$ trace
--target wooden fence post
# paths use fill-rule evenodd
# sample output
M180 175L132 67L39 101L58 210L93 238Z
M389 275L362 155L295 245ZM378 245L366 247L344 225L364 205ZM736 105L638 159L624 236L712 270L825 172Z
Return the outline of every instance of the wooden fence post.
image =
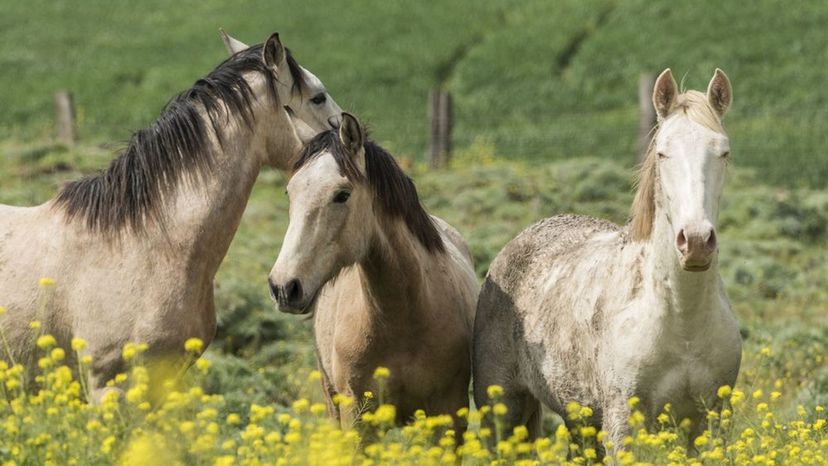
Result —
M452 110L452 100L451 95L447 92L436 88L431 90L429 98L430 137L429 140L429 163L431 168L435 169L448 167L451 152Z
M72 94L67 91L59 91L54 96L56 120L57 132L57 138L59 142L70 145L74 144L77 138L75 130L75 112Z
M651 133L657 121L656 114L652 101L652 95L655 82L655 75L651 74L641 74L639 78L638 96L639 104L639 127L636 160L638 164L642 163L648 149L651 137Z

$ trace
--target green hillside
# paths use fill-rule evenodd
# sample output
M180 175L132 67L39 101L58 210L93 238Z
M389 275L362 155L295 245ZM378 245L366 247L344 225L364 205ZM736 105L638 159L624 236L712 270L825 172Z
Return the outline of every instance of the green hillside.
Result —
M0 139L41 140L51 135L52 93L64 87L76 92L81 136L91 141L124 141L135 128L148 124L173 94L184 89L225 57L216 31L221 26L247 42L259 42L276 29L302 62L320 76L340 103L372 124L376 137L399 154L420 159L425 151L427 90L441 83L453 92L456 104L456 146L463 147L479 139L495 145L498 155L538 162L583 155L611 157L626 165L632 163L636 133L637 79L641 72L658 72L670 65L687 88L704 88L715 67L724 68L735 86L735 104L727 120L737 164L760 168L763 178L777 184L821 186L828 175L828 106L823 77L828 66L828 4L821 2L705 2L492 0L439 2L364 1L351 3L304 0L225 2L214 0L167 2L152 0L140 2L90 0L7 2L0 17L0 68L2 72Z

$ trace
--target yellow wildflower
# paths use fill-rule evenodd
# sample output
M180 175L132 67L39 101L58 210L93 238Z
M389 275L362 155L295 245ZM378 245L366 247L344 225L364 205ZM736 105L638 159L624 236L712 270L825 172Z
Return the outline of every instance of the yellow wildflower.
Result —
M498 398L503 395L504 391L503 387L499 385L490 385L487 389L487 393L489 397L490 398L494 399Z
M41 277L38 282L40 286L45 287L47 287L55 285L55 280L51 278L47 277Z
M36 345L41 349L47 349L51 347L56 345L56 340L52 335L43 335L37 338Z
M71 342L71 346L72 350L76 351L80 351L83 350L86 346L86 341L80 338L72 338Z
M502 403L498 403L493 406L492 410L494 414L498 416L502 416L506 414L508 410L507 406Z
M204 345L202 340L198 338L193 337L186 340L184 344L184 347L187 352L201 354Z

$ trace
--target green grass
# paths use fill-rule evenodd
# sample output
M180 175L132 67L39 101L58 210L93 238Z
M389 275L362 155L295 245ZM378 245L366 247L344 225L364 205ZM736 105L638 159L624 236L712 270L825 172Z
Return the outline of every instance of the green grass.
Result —
M370 123L377 138L396 153L420 160L426 150L428 89L442 82L455 96L455 146L463 148L478 140L491 142L499 155L538 163L577 156L612 158L626 165L632 164L637 126L637 82L640 72L656 73L669 66L688 88L704 89L715 67L722 67L732 79L736 101L727 121L737 164L759 168L763 180L790 186L822 186L828 173L825 148L828 144L828 105L824 96L824 73L828 66L828 4L817 2L700 2L573 0L550 2L543 0L420 2L383 1L325 2L318 0L254 0L238 3L213 0L170 2L151 0L140 2L89 0L78 2L38 0L5 4L0 19L0 65L4 70L0 138L33 141L51 135L52 93L65 87L76 94L81 137L91 142L126 140L132 130L148 124L171 96L187 87L225 58L216 30L221 26L247 42L259 42L276 29L303 64L320 76L343 107L352 110Z
M764 185L756 169L734 167L729 174L719 223L721 274L752 351L764 345L799 352L806 346L828 351L828 340L820 333L828 301L828 250L828 192L809 188L782 189ZM224 394L230 404L239 408L252 401L288 403L306 391L305 375L314 367L311 328L308 320L281 314L273 309L266 290L266 277L276 257L287 226L287 202L283 193L285 181L281 174L267 170L260 175L240 227L217 277L216 301L219 314L219 333L209 352L215 363L207 388ZM451 170L432 172L417 164L411 170L426 208L456 226L468 241L480 277L499 250L523 228L542 218L569 211L624 223L632 196L632 171L617 161L593 158L556 161L540 166L522 162L502 160L491 145L479 144L458 153ZM0 203L29 204L46 201L61 181L78 176L106 163L108 152L85 146L73 150L57 147L36 148L2 145L0 149L11 155L0 159ZM799 374L798 389L816 399L828 399L828 371L822 361L823 370Z

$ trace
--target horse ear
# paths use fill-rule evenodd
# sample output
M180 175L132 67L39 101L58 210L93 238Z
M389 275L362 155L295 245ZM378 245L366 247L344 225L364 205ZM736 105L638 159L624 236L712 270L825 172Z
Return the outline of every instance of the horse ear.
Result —
M673 106L678 95L678 87L674 79L670 68L666 68L657 78L654 86L653 95L653 104L659 118L662 119L668 115Z
M227 34L221 27L219 30L221 38L229 54L233 55L249 48L249 46Z
M263 48L263 60L266 66L274 72L285 62L286 54L285 49L280 40L278 31L271 35L267 40Z
M721 119L728 110L732 102L732 88L729 80L727 76L721 69L717 68L708 86L707 93L707 98L710 105Z
M339 130L339 137L344 146L348 149L350 153L354 156L362 153L365 138L364 131L358 119L354 116L346 112L343 112Z

